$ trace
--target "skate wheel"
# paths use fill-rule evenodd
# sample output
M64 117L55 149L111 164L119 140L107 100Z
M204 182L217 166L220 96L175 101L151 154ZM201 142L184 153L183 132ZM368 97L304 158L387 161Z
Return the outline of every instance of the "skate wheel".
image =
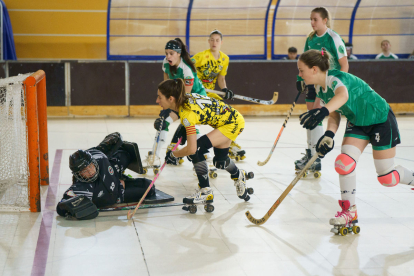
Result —
M154 168L156 169L153 169L153 172L155 175L159 173L159 169L158 168Z
M147 168L143 168L143 174L147 174L148 170Z
M319 178L321 175L321 173L319 172L315 172L314 174L314 178Z
M183 162L184 164L184 159L180 159L179 162L180 166Z
M218 174L216 172L212 171L210 171L209 174L210 178L215 179L217 178Z
M250 196L248 195L246 195L246 197L244 199L246 202L250 200Z
M250 194L250 195L254 193L254 189L250 187L250 188L247 189L248 194Z
M305 178L307 178L308 174L307 172L305 173L304 173L302 177Z
M148 156L151 156L153 154L152 151L148 151Z
M197 211L197 206L195 205L190 205L188 209L190 210L188 211L192 214L195 214Z
M235 156L235 160L238 161L240 161L240 157L239 156Z
M246 174L246 176L247 180L255 178L254 177L254 173L252 172L250 172Z
M204 204L204 208L206 212L210 213L214 211L214 209L215 209L213 205L209 204L205 205Z
M243 156L242 155L241 160L243 160L247 157L245 156Z
M348 228L347 227L343 227L340 229L340 233L342 236L346 236L348 233Z
M352 229L353 233L357 234L360 233L360 227L355 225L355 226L352 227Z

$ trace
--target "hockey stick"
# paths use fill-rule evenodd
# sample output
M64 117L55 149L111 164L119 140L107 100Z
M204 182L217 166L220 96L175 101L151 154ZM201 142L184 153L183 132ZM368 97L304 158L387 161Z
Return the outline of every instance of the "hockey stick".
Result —
M144 194L138 203L133 211L131 210L129 210L127 216L128 220L132 218L143 201L152 187L162 171L166 164L166 161L164 161L164 162L156 176L155 176L153 180ZM181 137L176 144L172 150L173 151L175 151L180 143L182 139L182 137Z
M244 96L240 95L234 94L233 98L245 101L247 101L259 104L267 105L271 105L276 103L278 99L278 92L274 92L273 97L272 99L268 101L254 98ZM204 89L208 92L215 93L219 95L223 96L226 94L225 92L208 89Z
M139 206L138 210L139 209L145 209L156 208L165 207L182 206L186 204L182 203L169 203L171 204L166 203L164 204L146 204ZM102 209L98 209L99 212L106 212L117 211L130 210L135 208L137 206L133 205L128 206L117 207Z
M154 162L157 148L159 143L161 131L162 131L163 123L165 119L166 118L162 117L161 118L160 126L156 133L155 140L155 142L153 146L152 154L152 158L150 159L149 155L148 157L148 165L152 166Z
M270 159L272 155L280 137L283 131L286 126L287 122L289 119L294 108L299 97L301 93L302 92L299 92L296 97L293 103L291 108L288 112L288 114L282 126L271 150L270 153L265 161L262 162L260 161L259 160L257 164L260 166L264 166Z
M260 219L256 219L251 215L249 211L246 211L246 216L252 224L260 225L264 224L274 212L276 209L296 184L302 176L314 162L318 157L318 156L317 152L308 162L305 166L299 173L278 199L269 210L265 215L264 217Z

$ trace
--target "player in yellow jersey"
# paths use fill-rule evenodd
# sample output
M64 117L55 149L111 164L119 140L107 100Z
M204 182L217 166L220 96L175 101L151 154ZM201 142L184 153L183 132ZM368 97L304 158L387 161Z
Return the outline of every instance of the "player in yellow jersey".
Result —
M214 147L214 154L213 163L216 168L226 170L230 173L236 187L237 195L246 201L250 199L249 194L253 193L253 188L246 188L246 179L254 177L252 172L248 174L242 169L239 170L235 164L228 156L231 141L234 141L243 130L245 124L243 116L236 110L229 105L219 100L197 94L186 94L184 82L180 79L173 80L165 80L158 85L158 93L157 102L166 112L165 116L169 116L168 109L178 113L182 124L185 128L182 134L187 136L187 146L174 152L168 151L165 158L168 163L177 163L179 159L187 155L192 162L199 181L199 187L194 194L183 199L183 202L187 204L197 204L212 203L213 199L213 192L209 185L208 168L206 160L204 155L210 148ZM209 125L215 129L207 134L197 139L195 126L198 124ZM163 111L160 116L164 116Z
M223 37L222 33L218 30L214 30L210 35L208 40L210 48L204 51L198 53L192 57L192 61L193 61L197 70L197 75L206 89L214 90L217 83L221 90L226 93L223 99L232 99L234 95L232 91L228 89L225 78L229 64L229 58L224 52L220 51ZM234 158L237 160L241 160L245 159L245 151L236 143L233 140L230 147L230 157ZM207 92L207 96L222 100L221 97L214 93Z

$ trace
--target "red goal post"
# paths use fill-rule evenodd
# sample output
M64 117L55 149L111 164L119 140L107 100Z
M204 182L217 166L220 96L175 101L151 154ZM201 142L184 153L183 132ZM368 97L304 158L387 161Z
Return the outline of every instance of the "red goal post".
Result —
M27 125L28 145L28 155L29 177L28 181L29 193L29 203L31 212L41 212L40 185L49 185L49 163L48 144L47 121L46 79L46 76L44 70L39 70L26 78L24 82L24 90L26 98Z

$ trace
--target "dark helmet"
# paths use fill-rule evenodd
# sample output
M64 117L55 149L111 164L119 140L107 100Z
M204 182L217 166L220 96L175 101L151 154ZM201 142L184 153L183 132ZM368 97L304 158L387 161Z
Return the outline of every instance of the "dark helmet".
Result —
M92 156L90 152L82 150L78 150L69 157L69 166L75 178L82 182L92 182L96 180L98 176L99 172L99 167L96 161ZM92 163L95 167L96 172L92 177L88 178L84 177L80 174L84 169L90 165Z

